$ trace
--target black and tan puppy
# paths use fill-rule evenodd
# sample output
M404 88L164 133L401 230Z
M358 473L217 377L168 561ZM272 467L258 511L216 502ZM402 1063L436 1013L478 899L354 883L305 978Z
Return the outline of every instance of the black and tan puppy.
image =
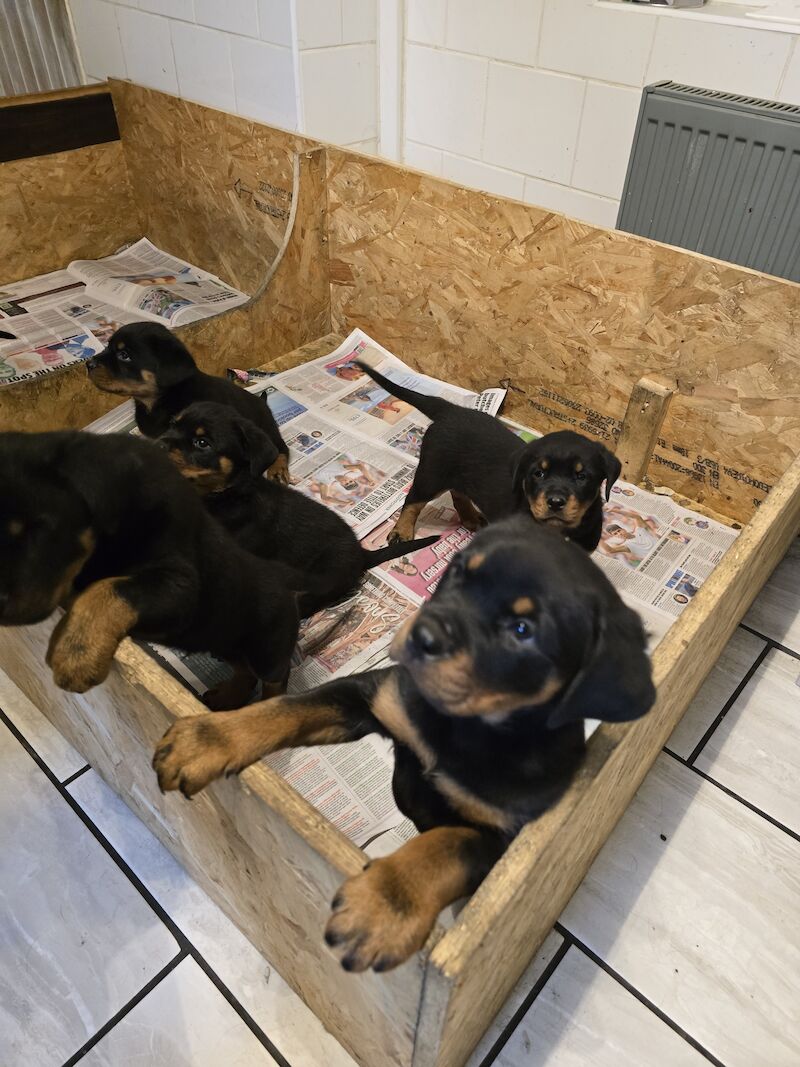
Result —
M40 623L62 604L68 609L53 631L47 659L58 687L81 693L105 680L118 645L127 636L155 641L192 651L207 651L234 664L237 671L232 683L210 696L210 707L237 707L246 701L258 677L277 693L283 688L300 623L295 594L290 587L296 577L281 564L271 564L247 554L204 509L201 499L154 443L122 435L98 436L84 432L68 431L36 434L0 433L0 626Z
M255 396L224 378L206 374L200 371L187 347L163 324L151 322L139 322L120 327L111 337L105 350L87 361L88 377L99 390L134 398L137 427L146 437L158 437L166 430L172 418L195 401L208 401L228 405L267 434L275 446L275 457L266 475L280 482L288 483L288 450L275 420L264 399Z
M528 509L538 523L550 526L591 553L598 545L602 528L601 485L606 482L606 500L621 471L621 463L604 445L573 431L557 431L525 444L497 419L484 413L461 407L446 400L403 388L359 360L356 364L388 392L423 412L432 421L423 438L418 470L391 538L406 539L413 537L416 520L427 502L449 490L462 521L469 530Z
M386 970L404 961L424 943L441 909L474 890L525 823L538 817L564 794L584 755L584 718L623 721L641 717L655 698L641 623L582 549L520 515L483 531L453 561L434 595L397 633L392 650L398 666L339 679L302 695L280 697L220 716L183 719L169 730L155 752L154 764L162 790L180 789L189 797L221 775L237 772L280 748L346 742L376 731L395 741L394 796L400 809L421 832L391 856L374 861L339 889L325 936L348 970Z
M275 446L264 433L229 408L213 403L196 403L179 415L159 441L179 470L203 494L207 510L233 535L241 547L263 558L281 561L303 576L306 590L298 600L301 616L308 616L352 593L366 570L436 542L438 535L373 550L363 548L346 522L337 513L294 489L264 479L261 475L274 458Z

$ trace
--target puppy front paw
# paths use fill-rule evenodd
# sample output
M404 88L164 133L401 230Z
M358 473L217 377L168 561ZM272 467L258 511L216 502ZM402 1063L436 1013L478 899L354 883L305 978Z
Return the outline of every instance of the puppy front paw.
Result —
M370 968L377 972L387 971L404 962L425 944L436 918L424 905L423 899L405 879L402 871L388 857L373 861L363 872L343 883L333 902L331 917L326 926L325 941L339 956L343 969L353 972L361 972Z
M229 741L228 732L215 714L206 714L180 720L173 724L158 744L153 759L153 767L156 772L161 791L180 790L185 796L190 797L204 788L214 780L226 774L236 773L242 768L237 762L236 748Z
M266 474L267 478L280 484L289 486L290 482L288 464L288 457L284 454L280 454L277 458L267 469Z
M78 629L69 625L69 615L62 618L55 628L51 636L46 657L46 664L51 668L55 685L68 692L83 693L102 683L108 676L116 647L110 648L89 643Z

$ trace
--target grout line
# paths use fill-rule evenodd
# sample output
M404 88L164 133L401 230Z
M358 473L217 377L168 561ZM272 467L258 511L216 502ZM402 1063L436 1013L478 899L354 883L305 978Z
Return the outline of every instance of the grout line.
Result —
M290 1067L288 1062L244 1007L238 1001L197 949L135 872L93 822L77 801L60 782L0 707L0 719L44 774L88 830L168 929L178 944L201 968L217 989L274 1059L279 1067Z
M685 766L690 770L738 802L800 844L800 834L775 818L707 773L692 765L669 749L662 750L677 762Z
M751 634L760 638L768 643L772 647L796 659L800 659L800 652L794 650L789 647L782 644L776 640L764 634L750 626L744 623L739 623L740 627Z
M122 1008L97 1030L95 1034L79 1049L65 1061L63 1067L72 1067L76 1064L94 1047L151 992L189 955L185 948L181 948L175 957L140 989Z
M489 1067L494 1062L513 1034L538 995L548 982L571 945L567 939L563 939L561 944L534 985L478 1067Z
M567 943L573 945L647 1008L688 1044L716 1067L725 1067L722 1061L717 1058L653 1002L633 986L596 953L563 926L560 922L556 922L555 928L565 939Z
M71 784L91 768L90 764L87 764L59 783L64 789Z
M760 667L767 655L771 650L770 645L766 644L764 648L759 652L755 660L748 669L718 714L707 729L686 760L687 765L692 766L715 731Z

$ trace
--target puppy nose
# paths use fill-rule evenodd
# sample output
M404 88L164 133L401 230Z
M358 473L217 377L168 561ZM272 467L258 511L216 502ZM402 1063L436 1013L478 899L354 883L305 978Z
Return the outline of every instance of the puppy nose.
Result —
M563 509L566 503L564 496L552 495L547 498L547 503L550 510L555 512Z
M439 657L450 654L453 650L454 643L446 625L435 618L430 617L421 619L414 625L410 636L415 649L420 653L429 657Z

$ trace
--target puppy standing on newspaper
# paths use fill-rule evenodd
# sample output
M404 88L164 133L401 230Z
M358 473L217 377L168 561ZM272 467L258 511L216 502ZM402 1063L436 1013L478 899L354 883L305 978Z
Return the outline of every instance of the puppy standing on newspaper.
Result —
M153 762L162 790L178 789L191 796L222 775L239 772L264 756L282 748L348 742L375 731L395 741L394 795L398 806L421 832L391 856L375 860L338 890L325 936L347 971L389 970L423 946L442 908L474 891L520 829L555 803L568 787L584 756L584 718L618 721L637 719L649 709L655 697L641 622L583 551L523 515L488 528L454 559L431 600L398 631L391 650L399 665L337 680L301 695L279 697L235 712L181 719L164 735Z

